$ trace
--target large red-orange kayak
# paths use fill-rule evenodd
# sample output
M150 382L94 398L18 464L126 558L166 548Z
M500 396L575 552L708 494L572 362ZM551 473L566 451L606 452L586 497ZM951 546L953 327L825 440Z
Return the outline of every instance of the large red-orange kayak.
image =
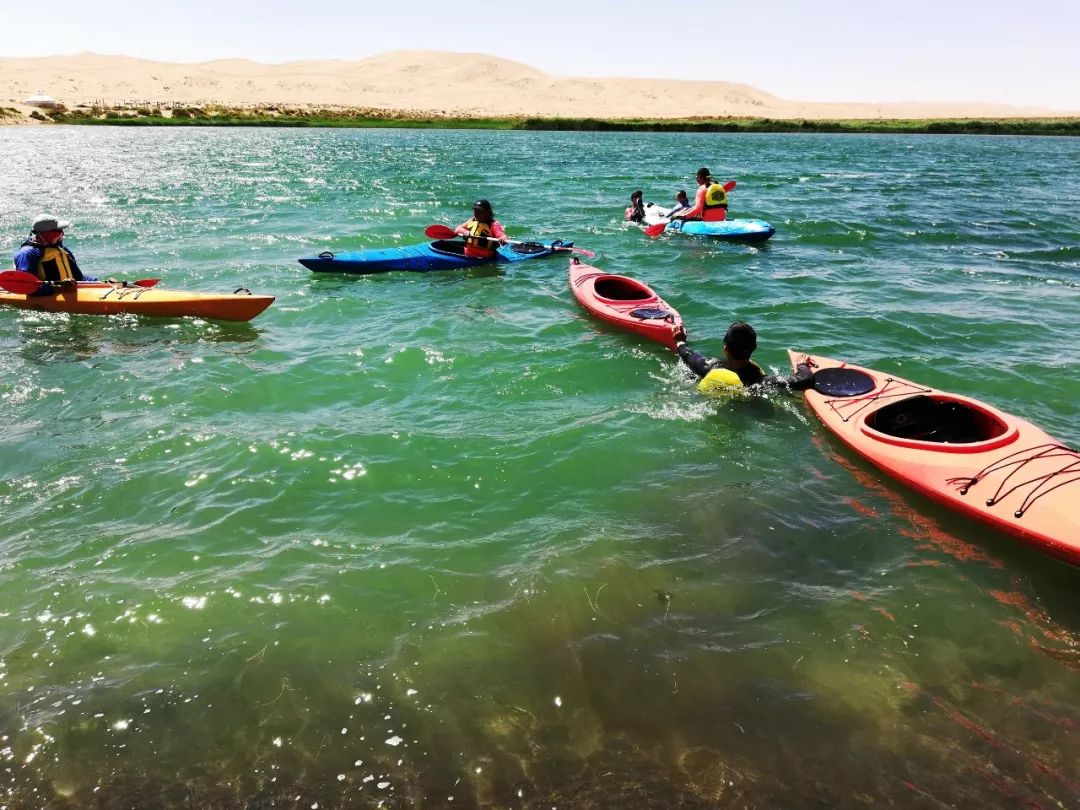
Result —
M242 290L231 294L212 294L153 288L131 287L105 282L81 282L63 286L55 295L31 296L0 291L0 304L27 309L80 314L128 314L170 317L196 316L201 318L235 321L248 321L262 312L276 299L272 296L254 295Z
M569 266L569 282L572 292L583 307L600 319L629 330L674 349L676 339L686 339L681 315L646 285L632 278L605 273L572 257Z
M826 358L790 351L791 366L808 359L815 372L815 387L805 392L807 402L829 429L859 454L885 472L940 503L1011 534L1044 551L1080 566L1080 453L1060 443L1030 423L978 401L917 384L898 377Z

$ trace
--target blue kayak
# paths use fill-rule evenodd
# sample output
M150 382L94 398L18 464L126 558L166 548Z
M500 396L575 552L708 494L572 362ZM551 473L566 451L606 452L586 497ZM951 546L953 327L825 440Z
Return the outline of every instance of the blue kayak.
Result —
M559 240L550 243L530 242L515 242L500 246L492 259L480 259L463 256L464 242L459 240L439 240L412 245L338 253L324 252L315 257L298 259L302 265L315 272L329 272L367 274L397 271L424 272L465 268L492 263L509 263L549 256L559 252L570 252L573 243Z
M684 222L680 220L672 220L665 229L669 232L680 232L687 235L700 236L747 243L763 243L775 233L775 228L766 221L754 219L731 219L729 220L708 222L693 220Z

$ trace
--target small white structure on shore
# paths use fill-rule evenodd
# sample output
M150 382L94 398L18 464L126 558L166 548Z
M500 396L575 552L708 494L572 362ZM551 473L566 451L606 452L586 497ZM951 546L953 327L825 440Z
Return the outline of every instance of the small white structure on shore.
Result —
M55 99L39 90L38 92L25 99L24 103L31 106L50 109L61 107L63 105Z

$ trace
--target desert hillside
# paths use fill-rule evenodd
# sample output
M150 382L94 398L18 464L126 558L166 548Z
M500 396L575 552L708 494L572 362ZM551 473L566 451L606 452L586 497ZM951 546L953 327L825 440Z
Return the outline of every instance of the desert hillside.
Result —
M641 78L579 78L550 75L523 64L486 55L428 51L387 53L356 61L332 60L262 64L241 59L188 64L157 62L129 57L86 54L37 58L0 58L0 105L30 111L22 102L39 90L69 107L96 103L111 107L127 104L160 107L214 104L237 106L301 105L356 107L465 116L552 116L614 118L669 118L739 116L785 118L901 118L1020 117L1066 115L1040 109L969 103L923 103L839 104L783 100L751 86L719 81L681 81Z

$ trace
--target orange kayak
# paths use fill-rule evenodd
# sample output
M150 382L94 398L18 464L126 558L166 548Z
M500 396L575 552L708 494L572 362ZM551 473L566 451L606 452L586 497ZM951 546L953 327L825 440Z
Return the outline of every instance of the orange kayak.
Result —
M790 351L791 365L807 360L815 372L814 388L805 392L806 401L828 428L859 454L886 473L936 501L1012 535L1041 550L1080 566L1080 453L1062 444L1030 423L978 401L835 360Z
M0 291L0 304L42 311L108 315L127 313L148 316L174 317L193 316L210 319L247 322L262 312L275 300L273 296L257 295L241 290L231 294L212 294L180 291L156 288L132 287L104 282L81 282L73 285L67 285L54 295L42 296L30 296Z
M605 273L572 257L569 266L569 285L578 302L594 316L622 328L629 330L674 349L677 339L686 340L681 315L646 285L632 278Z

